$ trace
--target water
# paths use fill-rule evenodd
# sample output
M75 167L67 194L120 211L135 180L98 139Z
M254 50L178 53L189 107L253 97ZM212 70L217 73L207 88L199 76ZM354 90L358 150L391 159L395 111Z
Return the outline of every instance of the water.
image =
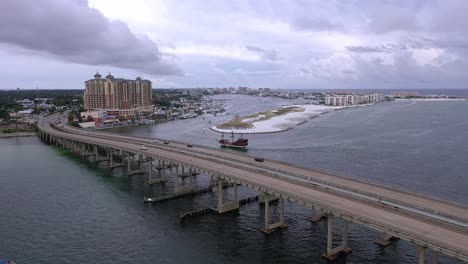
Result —
M374 93L378 93L383 94L390 95L395 92L414 92L420 95L442 95L460 97L468 97L468 89L326 89L322 90L318 89L305 89L307 90L299 89L295 89L294 92L351 92L359 94Z
M143 195L149 193L157 195L169 192L173 185L149 187L143 184L143 176L127 177L122 169L115 169L113 174L101 164L79 158L59 148L45 145L37 137L25 138L0 139L0 257L11 258L20 263L113 263L117 262L154 263L328 263L320 257L326 246L326 222L312 224L305 220L309 210L292 203L287 203L286 214L287 229L264 236L259 230L263 223L263 210L255 202L242 207L239 212L219 216L209 215L191 219L183 223L179 223L179 213L216 204L215 194L207 194L149 205L142 202ZM466 172L468 168L468 121L465 117L468 110L468 102L398 102L338 111L320 116L290 131L274 134L248 135L250 142L249 155L278 159L308 167L379 183L433 196L467 205L468 201ZM177 121L157 125L115 129L112 131L142 136L173 139L215 147L218 134L202 128L230 118L237 112L241 115L284 104L286 100L269 98L260 104L256 97L232 97L230 115ZM355 224L349 224L349 243L354 252L344 258L340 258L336 263L416 263L416 247L406 241L399 241L383 249L372 242L379 233ZM341 222L336 220L334 239L340 241ZM201 176L196 178L198 186L206 185L207 177ZM460 263L448 257L440 257L440 263ZM242 188L240 198L253 194L251 190ZM274 216L278 213L275 205L272 209Z

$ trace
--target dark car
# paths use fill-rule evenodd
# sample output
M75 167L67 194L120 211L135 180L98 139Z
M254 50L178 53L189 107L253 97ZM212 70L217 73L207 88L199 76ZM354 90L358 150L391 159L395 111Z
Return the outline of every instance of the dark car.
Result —
M255 161L260 162L264 162L264 158L255 158Z
M168 141L164 141L164 144L169 144L169 142Z
M189 144L186 146L192 148L194 146L190 144Z

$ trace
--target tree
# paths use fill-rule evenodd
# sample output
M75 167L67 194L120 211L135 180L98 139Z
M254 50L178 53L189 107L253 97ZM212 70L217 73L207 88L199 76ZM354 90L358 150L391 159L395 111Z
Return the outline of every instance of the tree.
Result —
M57 111L56 107L54 106L55 107L52 107L48 110L52 113L53 113Z
M8 112L9 111L4 110L0 110L0 119L5 119L3 120L8 121L10 120L10 116Z
M39 107L35 106L33 109L33 114L36 115L40 114L41 113L41 109Z
M24 110L23 109L22 105L16 104L14 107L14 111L17 112L22 111L20 110Z
M94 121L93 117L90 115L88 115L87 120L89 122L90 122Z

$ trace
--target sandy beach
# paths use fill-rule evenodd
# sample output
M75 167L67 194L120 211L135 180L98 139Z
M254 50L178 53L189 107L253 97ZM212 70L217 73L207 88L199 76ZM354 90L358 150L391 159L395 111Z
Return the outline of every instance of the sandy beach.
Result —
M270 118L271 119L260 121L256 121L256 119L261 119L261 117L253 119L251 118L247 118L243 119L243 122L251 122L252 126L251 128L241 129L222 129L212 125L211 129L216 132L231 133L231 132L238 133L244 133L248 134L259 133L269 133L285 131L293 128L299 125L304 123L308 120L322 114L344 108L346 107L336 107L321 105L292 105L284 107L298 107L304 110L300 112L292 112Z

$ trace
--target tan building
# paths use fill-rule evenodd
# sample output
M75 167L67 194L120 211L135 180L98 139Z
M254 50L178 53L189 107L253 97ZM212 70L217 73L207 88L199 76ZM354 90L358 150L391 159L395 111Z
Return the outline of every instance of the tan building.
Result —
M144 112L147 110L152 112L152 85L151 81L142 79L138 77L134 80L115 78L109 73L104 80L99 73L95 73L94 79L87 80L85 83L84 102L84 107L86 110L97 109L104 109L112 112L123 113L124 116L132 116L138 113Z

